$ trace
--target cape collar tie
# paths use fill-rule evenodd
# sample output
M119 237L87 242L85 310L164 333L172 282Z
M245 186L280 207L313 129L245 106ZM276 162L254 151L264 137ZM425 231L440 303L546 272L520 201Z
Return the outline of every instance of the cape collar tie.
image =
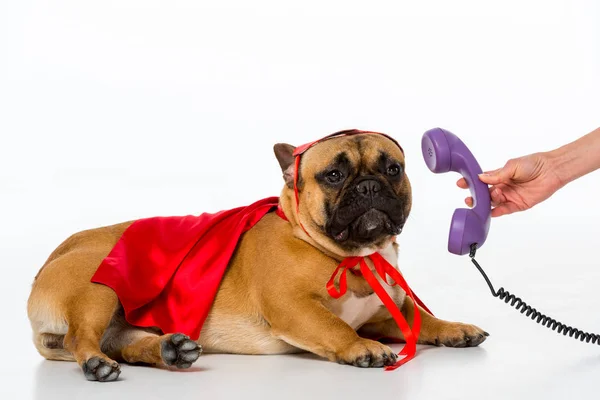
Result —
M416 348L421 326L421 319L418 306L433 316L431 312L425 305L412 291L400 272L394 268L379 252L363 257L347 257L340 263L333 273L326 286L330 296L337 299L343 296L347 291L347 270L357 275L362 275L385 306L402 332L406 344L398 355L402 357L393 366L386 366L384 370L394 370L414 358L416 354ZM295 167L293 183L296 213L299 217L299 203L298 180L301 156L307 150L317 144L332 138L366 133L382 135L393 141L403 152L402 147L392 138L382 133L352 130L335 133L313 142L297 147L293 153L295 160ZM396 304L371 270L365 259L368 258L372 262L375 270L380 279L391 287L399 285L413 302L414 308L414 318L412 328L408 323ZM279 204L277 214L286 221L287 219ZM310 235L297 217L300 226L310 238ZM335 285L335 281L339 274L339 290ZM388 283L388 276L392 279L393 283ZM395 340L399 338L385 338Z

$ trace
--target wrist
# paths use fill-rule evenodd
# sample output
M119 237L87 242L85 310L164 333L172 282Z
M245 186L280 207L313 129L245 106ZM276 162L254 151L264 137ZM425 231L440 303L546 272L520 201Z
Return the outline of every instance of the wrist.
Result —
M561 187L595 170L600 168L600 128L591 133L573 142L552 151L545 153L550 163L550 168L554 171L560 182Z
M576 173L573 167L574 159L575 157L573 151L571 151L564 146L563 147L544 153L550 164L550 169L554 172L558 179L560 187L563 187L577 178Z

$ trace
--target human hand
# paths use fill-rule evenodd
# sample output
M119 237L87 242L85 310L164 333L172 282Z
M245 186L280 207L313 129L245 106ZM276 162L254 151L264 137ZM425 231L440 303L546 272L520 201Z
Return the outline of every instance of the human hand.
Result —
M478 179L490 186L490 190L492 205L492 217L497 217L529 209L552 196L557 190L564 186L553 165L553 158L547 153L536 153L515 159L509 160L503 168L481 174ZM468 188L467 181L463 178L456 183L459 187L464 189ZM466 197L465 202L469 207L473 206L473 197Z

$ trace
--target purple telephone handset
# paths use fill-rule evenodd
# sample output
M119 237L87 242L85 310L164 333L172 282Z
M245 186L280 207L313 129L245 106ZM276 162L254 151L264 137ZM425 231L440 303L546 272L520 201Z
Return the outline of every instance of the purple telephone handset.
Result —
M434 128L424 133L422 140L422 150L424 159L430 170L435 173L443 173L451 171L458 172L466 179L474 201L474 208L470 209L466 208L456 209L453 216L449 235L448 250L452 253L459 255L469 254L472 262L484 278L493 296L505 302L536 322L560 334L571 337L582 342L591 343L596 345L600 344L600 334L587 332L565 324L539 312L520 298L501 287L496 291L490 280L475 258L476 250L483 245L487 237L491 220L491 201L488 186L479 180L478 176L482 171L477 161L463 142L456 136L450 132L440 128Z
M464 208L456 209L452 218L450 229L448 247L449 252L459 255L469 254L473 243L478 248L484 244L488 234L491 218L491 201L488 186L479 180L477 175L483 172L478 163L470 151L460 139L449 131L439 128L434 128L424 133L422 140L422 149L424 160L431 171L435 173L443 173L451 171L460 173L467 180L474 203L473 209Z

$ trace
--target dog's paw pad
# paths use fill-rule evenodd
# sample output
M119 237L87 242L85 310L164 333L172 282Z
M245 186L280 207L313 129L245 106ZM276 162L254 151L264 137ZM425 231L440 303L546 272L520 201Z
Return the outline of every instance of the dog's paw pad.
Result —
M164 362L170 366L175 366L181 369L188 368L198 359L202 352L202 348L195 342L191 340L188 336L179 333L172 335L163 341L161 347L161 355Z
M82 364L82 369L86 378L90 381L108 382L117 380L121 372L119 364L111 360L104 359L96 356L89 359Z

